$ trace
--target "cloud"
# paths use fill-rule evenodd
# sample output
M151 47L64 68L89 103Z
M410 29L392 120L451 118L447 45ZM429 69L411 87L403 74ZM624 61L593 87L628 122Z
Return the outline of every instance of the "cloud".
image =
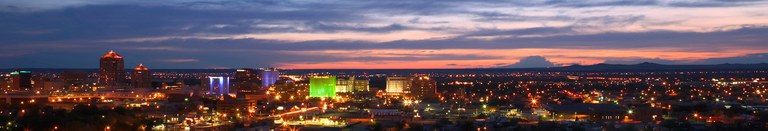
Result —
M708 58L722 58L748 54L768 52L768 25L768 18L763 13L768 2L747 0L731 1L723 0L683 1L649 0L578 0L517 1L495 0L479 1L447 0L396 1L358 0L295 1L291 0L205 0L136 0L132 1L110 0L70 0L66 1L26 0L22 1L0 1L0 53L0 65L35 67L96 67L92 57L113 49L125 55L128 63L142 63L162 68L208 68L214 65L232 67L288 65L294 67L302 63L330 67L343 63L353 66L379 67L402 66L412 63L427 64L424 68L454 67L458 68L493 67L508 60L533 55L545 56L554 64L575 63L653 61L674 63L678 61L692 62ZM158 61L160 60L186 58L199 60L182 64ZM526 53L501 54L494 51L530 51ZM425 53L416 51L433 51L438 53Z
M520 59L517 63L499 67L502 68L536 68L553 67L556 65L555 64L549 61L544 57L540 56L531 56Z
M169 63L187 63L194 62L198 62L201 60L195 59L163 59L158 61Z
M646 62L650 63L663 64L671 65L676 64L682 64L681 61L669 60L657 58L631 58L629 59L623 59L607 60L603 63L612 64L625 64L625 65L642 63Z
M373 32L388 32L406 30L411 28L398 24L391 24L384 26L377 27L373 26L357 25L352 25L334 24L322 23L324 22L311 21L313 22L308 22L304 24L308 29L314 30L322 32L327 32L348 31Z
M150 51L165 51L182 52L195 52L199 50L193 49L188 49L180 47L164 46L154 46L152 47L126 47L125 49L133 50Z
M711 58L692 62L692 64L722 64L726 63L737 64L747 64L764 63L768 63L768 53L761 53L759 54L750 54L742 56L733 57L717 58Z
M660 0L592 0L588 1L580 0L550 0L540 3L532 2L528 4L541 5L546 5L564 7L573 7L578 8L593 7L616 6L659 6L682 7L719 7L738 6L742 6L747 5L752 3L761 2L756 0L738 0L734 1L716 0L680 0L676 1Z
M750 54L739 56L732 57L712 58L697 60L671 60L658 58L650 59L636 59L614 60L607 60L603 63L614 64L634 64L646 62L661 64L678 65L692 64L699 65L727 64L751 64L764 63L768 63L768 53L759 53L757 54Z

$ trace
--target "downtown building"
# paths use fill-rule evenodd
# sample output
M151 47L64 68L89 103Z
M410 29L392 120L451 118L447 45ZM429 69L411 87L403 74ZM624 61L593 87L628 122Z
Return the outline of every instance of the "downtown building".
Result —
M318 98L322 98L329 97L331 98L336 97L336 85L337 81L335 76L312 76L308 79L310 79L309 89L310 89L309 93L309 97Z
M436 99L438 98L437 91L437 81L433 80L426 76L420 76L422 77L414 78L412 82L411 92L410 96L415 99Z
M387 77L386 80L386 94L390 96L405 96L410 94L411 90L412 82L412 78L410 77Z
M411 98L416 99L434 99L438 98L437 92L436 90L437 86L437 82L425 76L420 77L387 77L386 94L389 96L398 96Z
M12 90L31 90L33 89L33 85L32 76L30 71L22 70L14 70L14 71L10 73L10 78L8 82Z
M279 78L280 73L277 69L273 68L259 68L259 77L261 81L261 89L266 89L268 88L276 82Z
M259 89L260 91L259 85L260 83L254 69L248 68L241 68L236 70L232 89L237 91L236 92L238 96L238 97L242 97L242 95L249 94L256 94L260 92Z
M234 80L233 88L230 90L234 90L238 99L255 100L267 100L267 88L263 88L260 84L262 83L257 75L257 71L251 68L241 68L236 70Z
M142 64L140 64L140 65L134 68L131 80L133 87L134 88L138 89L139 88L151 88L152 86L152 74L150 70Z
M365 79L358 79L354 77L350 77L346 78L337 78L336 91L338 93L345 93L358 92L362 92L369 91L369 80Z
M229 76L207 76L201 80L202 84L201 82L202 87L207 87L207 88L206 92L207 96L214 96L223 99L224 96L234 96L235 92L230 88L231 84L230 85L231 80Z
M101 55L99 68L97 85L107 88L125 88L125 77L126 77L125 73L124 62L123 57L113 51L111 51L102 56Z

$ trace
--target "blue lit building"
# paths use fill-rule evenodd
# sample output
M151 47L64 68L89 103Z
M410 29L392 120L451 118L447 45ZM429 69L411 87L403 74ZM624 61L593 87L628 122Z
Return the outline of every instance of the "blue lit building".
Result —
M230 78L226 76L208 76L207 79L208 82L207 83L209 87L208 94L211 95L220 95L218 96L225 95L229 95L230 93Z
M280 75L279 71L274 68L260 68L259 71L259 77L261 80L261 87L262 89L266 89L270 86L274 84L279 79L279 75Z

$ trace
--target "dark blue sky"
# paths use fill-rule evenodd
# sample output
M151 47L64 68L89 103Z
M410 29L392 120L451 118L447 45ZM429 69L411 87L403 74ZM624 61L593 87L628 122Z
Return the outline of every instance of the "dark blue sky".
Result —
M443 0L397 1L365 0L206 0L65 0L21 0L0 2L0 68L97 68L99 57L111 49L126 57L127 68L143 63L150 68L226 68L275 66L286 68L466 68L489 67L533 67L604 63L633 64L647 61L668 64L768 63L768 13L766 1L754 0L727 1L723 0L572 0L522 1L491 0L483 1Z

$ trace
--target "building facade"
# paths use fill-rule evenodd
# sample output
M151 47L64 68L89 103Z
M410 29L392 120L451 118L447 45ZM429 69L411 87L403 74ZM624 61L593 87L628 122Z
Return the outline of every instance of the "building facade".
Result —
M409 94L411 89L412 79L409 77L387 77L386 84L386 91L387 95L405 95Z
M229 95L233 92L230 89L230 78L226 76L207 76L203 81L204 86L208 86L208 95L216 95L218 96Z
M337 81L335 76L313 76L311 77L310 78L310 93L310 97L335 97L336 95L336 85Z
M150 70L142 64L140 64L140 65L134 68L132 78L131 77L133 87L136 88L151 88L152 86L152 74Z
M123 88L125 85L125 79L126 75L125 74L124 62L123 57L113 51L111 51L101 57L98 75L98 80L97 84L104 87L111 88Z
M436 87L437 89L437 82L425 76L420 77L416 78L412 81L411 94L410 96L417 99L434 99L438 97Z
M370 80L366 79L358 79L360 78L356 79L355 80L353 84L354 91L359 92L371 91L370 90Z
M9 83L10 83L11 89L16 90L31 90L33 89L32 76L30 71L20 70L16 70L10 73L10 75L11 75Z
M337 78L336 91L337 92L341 93L356 92L369 91L369 80L365 79L360 79L353 77L349 77L347 78Z
M260 85L262 89L266 89L270 86L274 84L279 78L280 73L279 72L277 69L273 68L260 68L259 71L259 77L261 80L261 85Z
M259 88L259 82L254 69L248 68L241 68L236 70L235 75L234 81L232 89L237 90L238 96L242 93L249 94L258 93L260 89Z

